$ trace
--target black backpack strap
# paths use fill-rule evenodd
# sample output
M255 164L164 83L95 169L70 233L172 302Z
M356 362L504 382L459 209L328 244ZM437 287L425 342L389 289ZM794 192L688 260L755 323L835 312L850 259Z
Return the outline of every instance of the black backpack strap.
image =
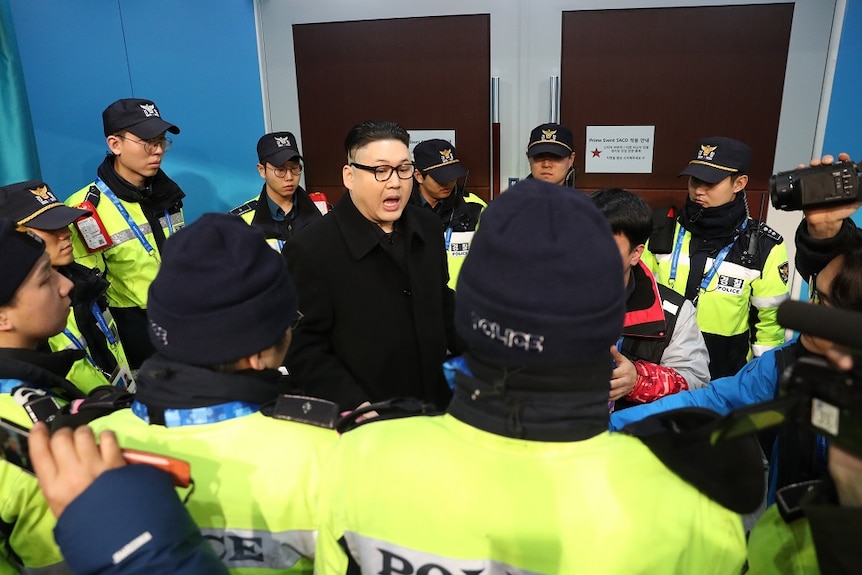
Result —
M440 415L444 413L433 404L424 402L415 398L394 398L386 401L371 404L354 410L341 417L336 424L336 428L340 433L344 433L366 423L383 420L394 419L419 415ZM378 416L357 421L360 417L371 412L376 412Z
M660 413L627 426L620 431L638 438L670 469L688 483L716 502L731 510L741 514L754 512L762 503L766 490L766 480L760 447L755 434L740 435L713 443L711 437L722 418L718 413L702 408L686 408Z
M89 201L94 207L98 207L101 197L101 192L97 186L91 185L83 201Z
M76 400L65 406L62 410L50 423L52 431L65 427L75 428L120 409L130 407L134 399L134 395L126 390L121 388L109 385L105 385L93 389L84 399Z
M671 253L673 249L674 235L676 220L676 210L675 206L661 206L653 209L652 214L652 219L653 225L648 247L651 253L660 254Z

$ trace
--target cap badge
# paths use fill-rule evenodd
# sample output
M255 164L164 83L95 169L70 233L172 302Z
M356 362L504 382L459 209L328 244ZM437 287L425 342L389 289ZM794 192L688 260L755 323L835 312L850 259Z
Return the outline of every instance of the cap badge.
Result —
M37 188L29 190L34 196L37 201L43 206L58 202L55 196L48 190L46 186L42 186Z
M556 141L556 134L557 130L542 130L542 141L547 140Z
M439 151L442 164L443 163L448 163L454 161L453 153L451 149L447 149Z
M161 117L155 105L153 104L141 104L140 106L146 118L153 117Z
M713 160L716 148L719 146L701 145L700 150L697 157L698 160L705 160L709 161Z
M275 136L274 139L276 144L279 148L284 147L290 147L291 145L290 139L286 136L282 137Z

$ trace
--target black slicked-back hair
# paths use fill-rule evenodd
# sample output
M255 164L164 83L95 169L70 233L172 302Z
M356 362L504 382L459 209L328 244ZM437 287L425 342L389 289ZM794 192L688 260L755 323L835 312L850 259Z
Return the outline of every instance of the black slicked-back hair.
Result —
M632 249L639 245L647 242L652 231L652 211L643 198L627 190L616 188L605 188L592 193L590 197L595 204L608 220L614 234L623 234L629 241Z

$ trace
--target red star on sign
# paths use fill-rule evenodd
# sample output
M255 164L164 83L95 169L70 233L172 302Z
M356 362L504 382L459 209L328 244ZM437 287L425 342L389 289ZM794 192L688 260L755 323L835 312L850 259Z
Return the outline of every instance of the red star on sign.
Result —
M597 148L596 149L592 151L592 157L600 157L601 152L602 151Z

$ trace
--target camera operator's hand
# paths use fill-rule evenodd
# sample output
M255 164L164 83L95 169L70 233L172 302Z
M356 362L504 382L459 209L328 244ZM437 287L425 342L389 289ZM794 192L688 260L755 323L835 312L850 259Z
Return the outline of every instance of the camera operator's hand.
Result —
M54 515L59 518L68 505L91 485L99 475L106 471L126 465L114 434L108 431L101 432L100 443L96 443L93 431L86 425L79 427L73 431L67 428L57 430L52 437L45 423L37 423L30 432L29 441L30 453L39 484Z
M813 239L825 239L835 237L840 230L845 219L849 218L862 206L862 202L809 209L804 211L809 234ZM813 159L809 165L814 166L833 164L835 160L832 155L825 155L820 159ZM842 162L851 160L849 154L841 152L838 156L838 160ZM798 168L804 168L804 164L800 164Z

